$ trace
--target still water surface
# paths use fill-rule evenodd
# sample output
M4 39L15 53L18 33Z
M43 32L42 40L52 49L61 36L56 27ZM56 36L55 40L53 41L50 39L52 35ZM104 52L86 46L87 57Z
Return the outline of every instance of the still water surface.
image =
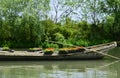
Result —
M0 78L120 78L120 62L116 60L91 60L87 61L0 61ZM113 51L115 51L114 49Z

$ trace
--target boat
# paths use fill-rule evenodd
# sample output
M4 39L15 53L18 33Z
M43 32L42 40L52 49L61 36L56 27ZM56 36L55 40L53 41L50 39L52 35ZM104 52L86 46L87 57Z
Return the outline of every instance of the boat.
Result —
M83 47L80 49L78 50L80 51L71 52L71 51L64 54L60 54L59 51L56 51L51 54L45 54L45 53L40 51L36 52L20 51L8 52L10 51L0 51L0 60L79 60L83 59L81 60L85 59L89 60L91 59L95 60L93 59L100 59L104 58L104 57L108 52L110 50L116 47L117 45L117 44L115 41L113 42L102 44L96 45L87 47ZM77 45L76 47L78 47Z

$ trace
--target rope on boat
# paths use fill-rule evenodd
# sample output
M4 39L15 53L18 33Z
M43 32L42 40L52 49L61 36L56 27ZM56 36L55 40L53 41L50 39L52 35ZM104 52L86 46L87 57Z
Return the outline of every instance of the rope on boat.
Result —
M104 53L91 49L89 49L85 47L82 47L86 50L92 52L101 54L115 59L120 60L120 58L109 54ZM65 44L60 42L50 41L46 40L46 41L58 44L66 45L71 46L78 47L78 46L70 44Z
M91 49L89 49L91 50L87 49L88 51L97 53L110 57L115 59L120 60L120 58L112 55L101 52Z

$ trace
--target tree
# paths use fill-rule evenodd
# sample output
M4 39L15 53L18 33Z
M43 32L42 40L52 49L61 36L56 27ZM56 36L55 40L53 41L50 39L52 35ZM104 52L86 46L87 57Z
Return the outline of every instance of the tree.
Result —
M120 18L119 20L120 16L120 0L103 0L101 5L101 9L103 13L107 13L109 15L107 16L113 17L114 21L112 25L112 30L111 34L112 34L114 39L116 40L120 40L118 36L120 36L119 32L120 34L120 29L119 31L120 27Z
M2 41L6 40L9 41L13 41L22 43L23 41L23 43L28 42L35 43L35 45L41 44L40 43L41 39L43 35L44 29L42 28L44 28L40 21L46 19L46 14L49 10L49 0L44 0L46 1L40 0L23 0L25 1L21 0L1 0L0 3L0 20L1 26L0 33ZM7 40L8 39L10 40Z
M51 13L52 15L51 16L54 22L55 20L55 23L58 23L59 21L62 22L66 20L68 18L73 16L71 15L75 15L76 13L76 11L81 5L82 0L68 0L70 1L64 0L51 0L51 10L52 8ZM62 20L63 21L61 21L61 20Z

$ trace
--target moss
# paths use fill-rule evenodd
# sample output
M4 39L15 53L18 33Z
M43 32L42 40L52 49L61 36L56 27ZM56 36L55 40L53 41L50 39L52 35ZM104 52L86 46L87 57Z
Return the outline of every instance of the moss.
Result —
M3 47L3 51L7 51L11 49L8 47Z
M32 52L37 51L41 51L43 49L41 48L29 48L28 52L29 51Z

